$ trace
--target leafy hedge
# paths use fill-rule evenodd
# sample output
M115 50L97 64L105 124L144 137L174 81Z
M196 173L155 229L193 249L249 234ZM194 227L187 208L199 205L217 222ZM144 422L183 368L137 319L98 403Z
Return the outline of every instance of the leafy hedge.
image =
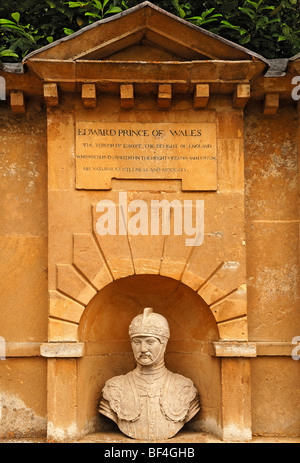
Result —
M267 58L276 58L291 57L300 51L300 8L297 0L260 0L256 1L244 0L192 0L188 2L184 0L152 0L154 4L190 22L239 44ZM100 19L110 16L133 6L140 4L144 0L97 0L75 1L53 0L25 0L21 2L16 0L1 0L0 11L0 60L8 62L19 62L30 52L56 40Z

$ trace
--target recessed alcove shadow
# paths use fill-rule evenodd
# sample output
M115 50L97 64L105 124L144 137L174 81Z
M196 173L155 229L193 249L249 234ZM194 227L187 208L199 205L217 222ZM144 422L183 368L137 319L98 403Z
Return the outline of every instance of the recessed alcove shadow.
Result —
M77 406L79 430L82 434L110 430L114 424L98 413L98 404L105 381L114 376L126 373L135 368L128 332L128 328L132 319L146 307L153 307L154 311L164 315L169 323L171 334L166 353L165 360L168 369L192 379L199 392L201 405L201 411L184 427L193 431L206 431L219 434L221 421L221 393L220 360L210 355L211 343L219 339L218 328L214 318L208 306L198 294L187 286L171 278L155 275L134 275L114 281L97 293L87 306L81 318L79 326L79 340L86 343L85 356L78 361L78 402Z

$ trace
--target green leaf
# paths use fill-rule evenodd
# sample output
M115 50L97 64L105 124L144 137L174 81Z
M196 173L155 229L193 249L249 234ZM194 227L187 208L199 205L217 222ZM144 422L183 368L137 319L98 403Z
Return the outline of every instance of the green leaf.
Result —
M47 4L49 5L51 9L56 8L56 7L55 3L50 0L46 0Z
M223 25L227 27L232 29L239 30L240 28L240 26L237 26L233 25L227 21L226 20L222 20L221 23Z
M15 23L19 23L20 17L20 13L16 12L11 14L12 18L17 22Z
M102 3L98 0L94 0L94 4L98 9L99 10L103 10L104 6L104 2L102 6Z
M102 19L102 16L96 14L96 13L87 12L86 11L85 16L90 16L98 19Z
M202 14L202 18L205 19L207 15L208 16L215 8L212 8L208 10L203 12Z
M22 29L18 26L15 24L4 24L0 27L3 27L4 29L8 28L11 29L16 30L21 33L23 33Z
M201 25L205 25L212 22L216 22L218 20L215 18L210 18L206 20L203 20L201 23Z
M69 28L65 28L63 29L65 34L68 35L70 35L74 33L74 30L73 30Z
M48 36L47 38L46 36L46 41L47 39L48 43L52 43L54 39L53 40L53 36Z
M251 5L252 7L253 5L256 10L258 7L258 3L248 0L246 0L245 4L247 4L247 3Z
M242 12L249 16L252 19L252 21L255 16L255 11L252 10L248 8L239 7L238 9Z
M0 19L0 24L11 24L15 25L15 22L14 22L10 20L4 19Z
M248 36L243 36L239 41L239 43L243 45L249 43L251 38L250 35L246 35Z
M11 50L9 49L5 49L7 50L0 50L0 56L5 57L14 57L18 58L19 57L18 54L17 54Z
M279 42L286 41L288 38L289 37L283 36L279 36L277 40Z
M88 5L88 3L78 2L68 2L69 7L72 8L83 7Z
M111 6L106 12L105 14L117 13L122 12L122 9L119 7Z

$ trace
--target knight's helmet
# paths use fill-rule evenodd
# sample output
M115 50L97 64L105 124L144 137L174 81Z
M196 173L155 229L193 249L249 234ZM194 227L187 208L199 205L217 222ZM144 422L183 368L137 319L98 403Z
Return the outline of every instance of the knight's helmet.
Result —
M169 339L170 335L169 325L165 317L160 314L154 312L152 308L145 308L142 314L136 316L132 321L129 327L129 334L130 338L137 336L151 336L155 337L159 339L162 337Z

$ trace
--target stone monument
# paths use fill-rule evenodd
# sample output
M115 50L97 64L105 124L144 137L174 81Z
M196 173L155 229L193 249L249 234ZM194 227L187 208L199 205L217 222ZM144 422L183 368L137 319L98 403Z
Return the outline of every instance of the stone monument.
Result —
M164 356L170 332L167 320L161 315L153 312L153 308L145 308L142 314L135 317L130 324L129 331L134 358L137 364L136 368L125 375L116 376L107 381L102 391L102 397L100 403L99 412L116 422L119 428L125 435L137 439L148 440L165 439L173 437L200 409L198 392L191 380L179 374L172 373L165 367Z

